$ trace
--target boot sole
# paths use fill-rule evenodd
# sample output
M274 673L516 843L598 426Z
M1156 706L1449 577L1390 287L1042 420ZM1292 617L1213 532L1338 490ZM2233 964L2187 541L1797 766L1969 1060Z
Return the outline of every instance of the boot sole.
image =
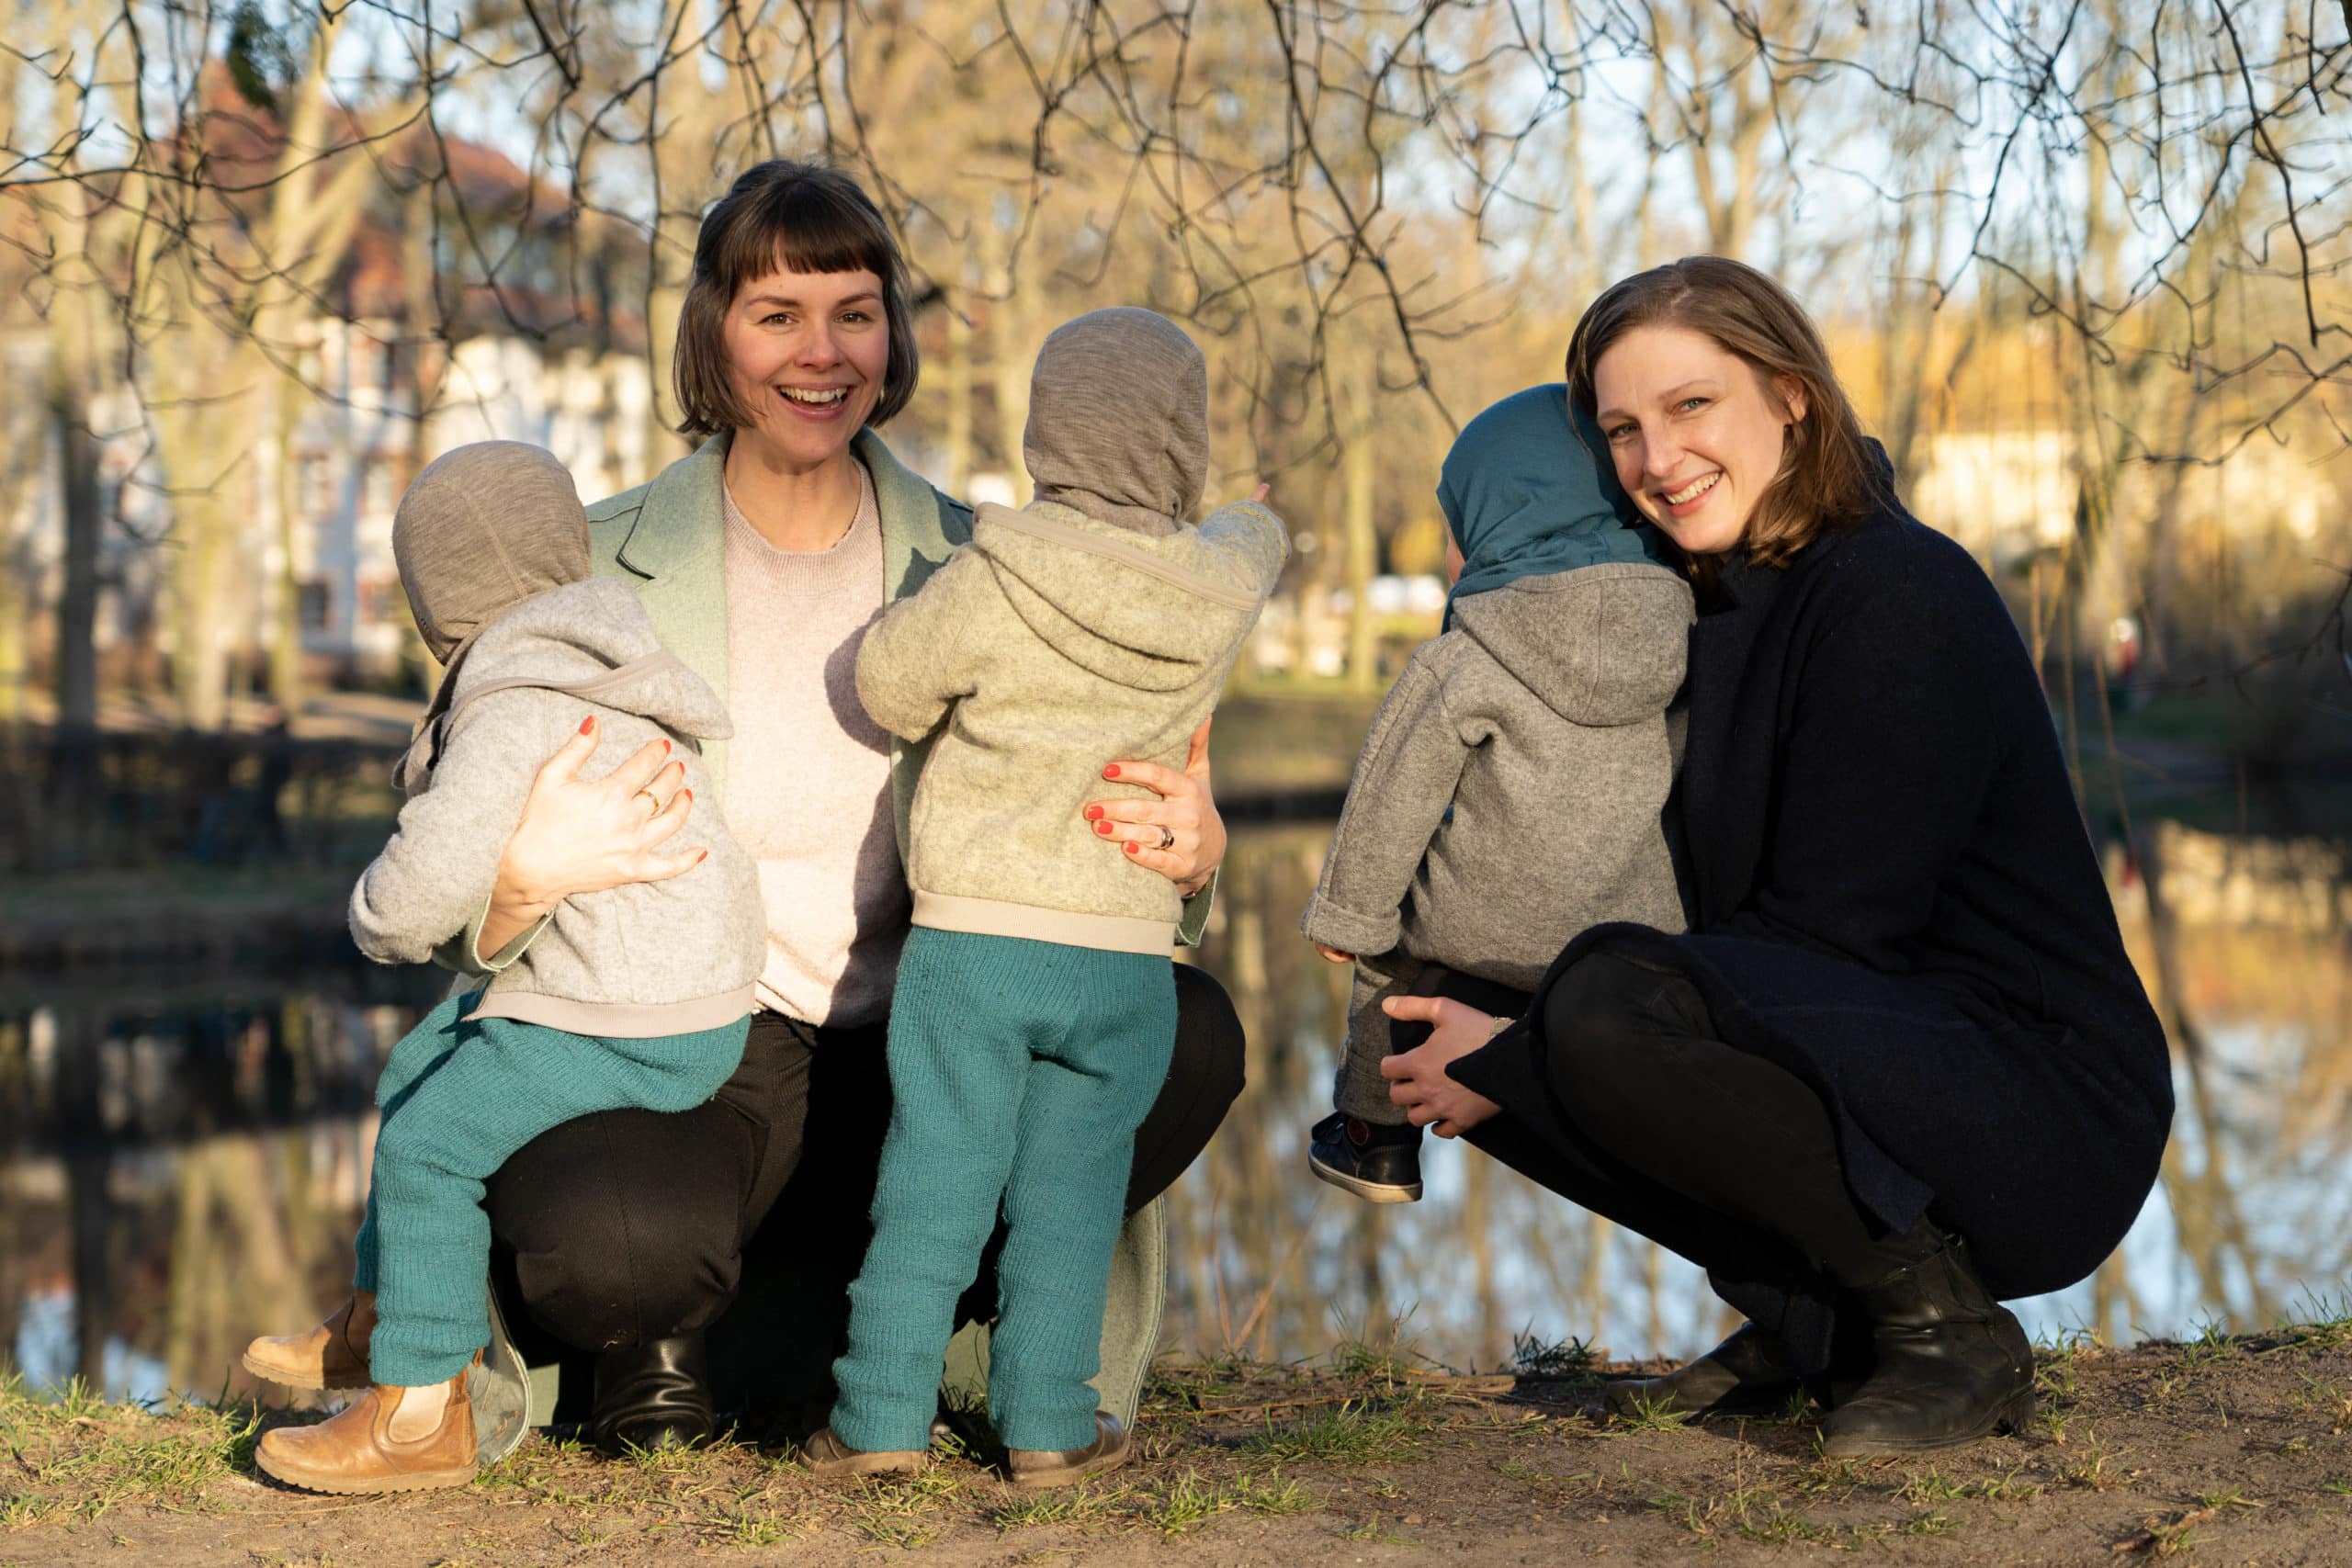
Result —
M1322 1180L1373 1203L1402 1203L1420 1201L1424 1186L1419 1181L1408 1184L1372 1183L1326 1165L1310 1152L1308 1163L1311 1172Z
M1133 1456L1133 1445L1131 1441L1113 1455L1099 1455L1082 1463L1057 1467L1046 1470L1008 1471L1008 1479L1014 1487L1024 1490L1044 1490L1074 1484L1094 1476L1109 1472L1125 1465Z
M243 1368L258 1380L293 1390L307 1391L345 1391L364 1389L369 1386L369 1379L365 1370L340 1380L324 1380L308 1377L259 1361L249 1354L242 1354L240 1359Z
M1830 1436L1823 1443L1824 1457L1844 1459L1904 1456L1964 1446L2000 1433L2020 1433L2030 1424L2037 1407L2036 1397L2030 1386L1997 1408L1985 1422L1966 1432L1931 1438L1913 1438Z
M300 1467L276 1463L265 1451L255 1453L256 1467L286 1485L311 1493L342 1495L373 1495L456 1487L469 1484L477 1475L474 1468L396 1473L366 1480L323 1476L303 1471Z
M858 1454L842 1459L813 1461L803 1456L799 1461L813 1477L825 1480L855 1479L918 1474L929 1467L930 1460L928 1453L886 1451Z

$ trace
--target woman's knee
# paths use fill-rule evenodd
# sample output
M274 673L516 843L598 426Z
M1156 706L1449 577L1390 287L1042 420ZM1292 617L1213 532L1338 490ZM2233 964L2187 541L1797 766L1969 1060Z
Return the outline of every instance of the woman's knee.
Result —
M622 1348L705 1326L724 1308L735 1290L741 1269L741 1190L726 1171L680 1147L662 1157L655 1125L681 1120L644 1111L616 1111L563 1124L520 1150L490 1182L486 1203L496 1236L514 1250L516 1282L528 1314L541 1327L566 1343L586 1350Z
M1207 972L1193 964L1177 964L1174 970L1178 1013L1177 1036L1170 1071L1171 1083L1181 1077L1195 1087L1195 1102L1215 1107L1217 1122L1240 1094L1246 1083L1246 1035L1234 1003L1220 983Z
M1546 1065L1555 1088L1571 1114L1616 1115L1638 1110L1647 1080L1642 1069L1660 1035L1711 1032L1694 988L1684 976L1633 962L1605 950L1587 953L1563 974L1542 1001Z

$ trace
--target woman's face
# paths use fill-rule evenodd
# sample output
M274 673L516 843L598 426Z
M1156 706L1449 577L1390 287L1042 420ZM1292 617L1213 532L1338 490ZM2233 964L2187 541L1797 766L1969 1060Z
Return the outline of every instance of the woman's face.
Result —
M754 422L738 435L752 437L786 468L813 468L838 458L880 400L889 355L882 280L869 270L809 274L780 269L742 285L724 321L723 340L733 390Z
M1654 324L1630 330L1601 355L1594 370L1598 421L1609 442L1617 478L1641 511L1690 555L1726 552L1740 542L1755 510L1781 467L1786 427L1805 414L1803 385L1784 377L1776 393L1761 372L1703 333L1679 326Z

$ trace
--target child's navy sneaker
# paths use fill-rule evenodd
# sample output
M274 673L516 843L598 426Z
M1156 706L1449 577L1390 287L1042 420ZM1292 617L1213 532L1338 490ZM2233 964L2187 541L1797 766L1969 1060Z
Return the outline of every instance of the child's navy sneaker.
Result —
M1375 1204L1419 1201L1424 1190L1418 1160L1423 1130L1414 1125L1384 1126L1337 1111L1312 1126L1308 1165L1315 1176Z

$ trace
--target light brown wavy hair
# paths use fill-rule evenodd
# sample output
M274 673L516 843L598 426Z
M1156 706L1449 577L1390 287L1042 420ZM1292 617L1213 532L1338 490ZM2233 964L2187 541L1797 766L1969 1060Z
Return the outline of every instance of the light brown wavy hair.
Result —
M906 265L881 212L850 175L818 164L778 158L752 166L708 211L699 228L689 285L683 302L673 360L673 386L683 415L679 432L695 440L755 423L737 398L729 372L724 340L725 318L741 287L781 268L804 273L870 271L881 279L888 345L883 386L867 424L880 426L903 409L915 389L920 368Z
M1642 326L1672 325L1702 333L1758 371L1770 396L1780 400L1783 377L1804 389L1805 414L1784 429L1783 457L1777 473L1756 505L1743 536L1751 562L1781 566L1825 531L1852 525L1866 516L1884 493L1858 417L1835 372L1825 342L1804 307L1768 275L1728 257L1690 256L1623 279L1603 291L1587 310L1575 331L1566 361L1570 394L1589 417L1598 414L1594 368L1604 353L1628 333Z

